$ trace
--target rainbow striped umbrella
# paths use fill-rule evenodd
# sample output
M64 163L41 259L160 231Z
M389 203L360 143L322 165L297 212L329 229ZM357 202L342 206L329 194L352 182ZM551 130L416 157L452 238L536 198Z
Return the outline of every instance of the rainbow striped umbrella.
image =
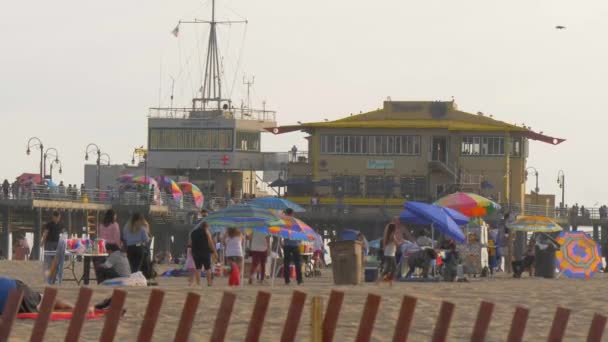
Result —
M600 248L585 232L562 232L555 240L560 244L560 248L556 253L556 266L563 274L570 278L584 278L589 279L602 268L602 256Z
M192 183L188 182L179 182L178 184L182 191L183 192L185 193L190 192L193 197L195 204L198 208L202 208L204 200L204 197L202 191L197 186Z
M292 216L282 215L279 216L284 223L286 228L289 232L290 237L286 237L289 239L296 239L291 237L291 235L295 235L304 234L306 238L306 240L310 241L314 241L317 235L313 228L304 222ZM305 240L302 238L297 238L297 240Z
M250 204L255 205L259 207L269 209L284 210L290 208L295 212L305 212L306 210L301 206L286 199L275 197L259 197L254 199L249 202Z
M534 232L532 233L541 232L558 232L563 231L563 228L557 223L549 218L537 216L519 216L514 222L508 224L508 228L517 231Z
M444 207L456 210L470 217L479 217L487 215L485 214L501 209L500 205L482 196L472 193L457 192L446 196L436 201L434 204Z
M175 201L180 202L182 202L181 201L183 197L183 193L181 189L177 183L170 178L165 176L160 176L155 178L159 184L162 189L166 189L171 192L172 195Z

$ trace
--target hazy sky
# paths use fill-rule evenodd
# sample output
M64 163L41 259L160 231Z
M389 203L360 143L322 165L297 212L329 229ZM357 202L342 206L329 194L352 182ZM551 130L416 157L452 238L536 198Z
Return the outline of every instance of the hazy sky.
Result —
M453 95L461 109L472 112L482 111L504 121L528 125L547 134L569 139L559 147L532 142L529 163L540 171L540 192L558 193L557 171L563 169L566 175L566 201L588 205L608 203L603 150L598 142L607 133L603 97L608 69L608 49L606 41L608 2L597 0L577 1L554 0L528 1L456 0L382 0L372 1L320 0L298 1L272 0L218 0L219 18L249 19L247 27L235 25L221 29L220 48L227 54L224 63L228 88L237 103L243 98L242 74L256 75L253 100L258 106L265 99L268 107L279 111L279 124L330 119L377 108L388 95L394 100L449 100ZM60 151L66 183L81 183L83 179L84 148L90 141L98 144L117 162L129 162L133 147L145 144L147 107L169 104L171 77L175 78L175 105L187 106L201 79L199 53L204 50L207 29L201 25L181 25L179 39L169 34L179 19L208 18L210 1L180 0L117 1L34 1L5 2L0 13L0 112L4 128L0 138L4 163L0 163L0 177L12 179L22 171L38 171L37 158L24 155L28 137L39 136L47 147L55 147ZM264 150L287 151L294 143L305 149L301 133L264 138ZM555 25L566 25L568 30L556 31ZM244 50L239 49L245 35Z

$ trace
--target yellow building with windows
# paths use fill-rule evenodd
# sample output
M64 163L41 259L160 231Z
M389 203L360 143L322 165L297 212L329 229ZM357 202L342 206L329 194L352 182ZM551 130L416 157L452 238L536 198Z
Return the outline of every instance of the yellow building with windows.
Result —
M318 194L323 203L341 202L356 205L376 205L380 204L401 205L404 199L432 201L446 194L459 190L479 193L502 203L524 203L526 159L529 152L529 140L537 140L556 145L564 141L534 132L528 128L507 123L482 114L472 114L458 110L454 102L386 101L381 109L332 121L305 123L297 125L275 127L270 129L276 135L300 130L308 133L308 152L292 154L287 172L287 195L299 202L308 202L311 196Z

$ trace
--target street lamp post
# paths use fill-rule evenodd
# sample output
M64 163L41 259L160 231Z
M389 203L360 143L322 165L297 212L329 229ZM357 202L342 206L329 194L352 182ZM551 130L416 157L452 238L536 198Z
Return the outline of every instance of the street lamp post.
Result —
M565 176L564 171L560 169L558 172L557 184L558 184L561 189L561 199L560 208L565 208Z
M89 154L95 152L97 155L96 166L97 164L96 171L96 186L97 190L100 190L100 174L101 154L102 154L100 149L99 146L93 143L89 143L91 144L88 144L85 150L85 161L87 161L89 157Z
M201 157L206 158L207 158L207 176L208 176L206 189L207 193L204 195L209 196L210 196L211 192L211 171L212 161L216 161L219 157L217 155L211 156L204 155L200 155L197 159L196 168L199 169L201 168L201 162L200 164Z
M42 142L39 138L35 137L33 137L28 140L26 152L27 155L30 155L31 151L31 148L38 147L40 150L40 172L41 182L43 182L44 178L44 146Z
M52 147L46 149L43 155L43 169L44 173L43 178L47 177L46 176L46 172L47 160L49 157L54 158L54 159L50 161L50 165L51 171L52 169L52 164L55 163L59 163L59 153L57 149ZM52 171L50 173L50 178L52 181Z
M109 167L111 164L111 159L109 154L105 153L101 153L100 158L102 157L106 157L106 161L105 161Z
M535 196L536 199L534 203L538 205L539 197L539 186L538 184L539 174L538 170L534 167L531 166L526 169L526 181L527 179L528 173L528 169L530 169L534 170L535 180L535 188L534 190L536 195Z
M59 174L62 174L62 165L61 161L57 160L56 161L52 161L50 165L50 171L49 173L51 181L53 178L53 164L58 164L59 166L59 171L58 169Z

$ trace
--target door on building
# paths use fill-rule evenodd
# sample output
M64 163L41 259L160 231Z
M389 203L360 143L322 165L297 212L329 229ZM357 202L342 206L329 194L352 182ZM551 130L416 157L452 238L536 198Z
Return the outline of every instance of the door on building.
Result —
M447 140L448 140L446 136L432 136L432 161L439 161L447 164L448 150L448 145Z

